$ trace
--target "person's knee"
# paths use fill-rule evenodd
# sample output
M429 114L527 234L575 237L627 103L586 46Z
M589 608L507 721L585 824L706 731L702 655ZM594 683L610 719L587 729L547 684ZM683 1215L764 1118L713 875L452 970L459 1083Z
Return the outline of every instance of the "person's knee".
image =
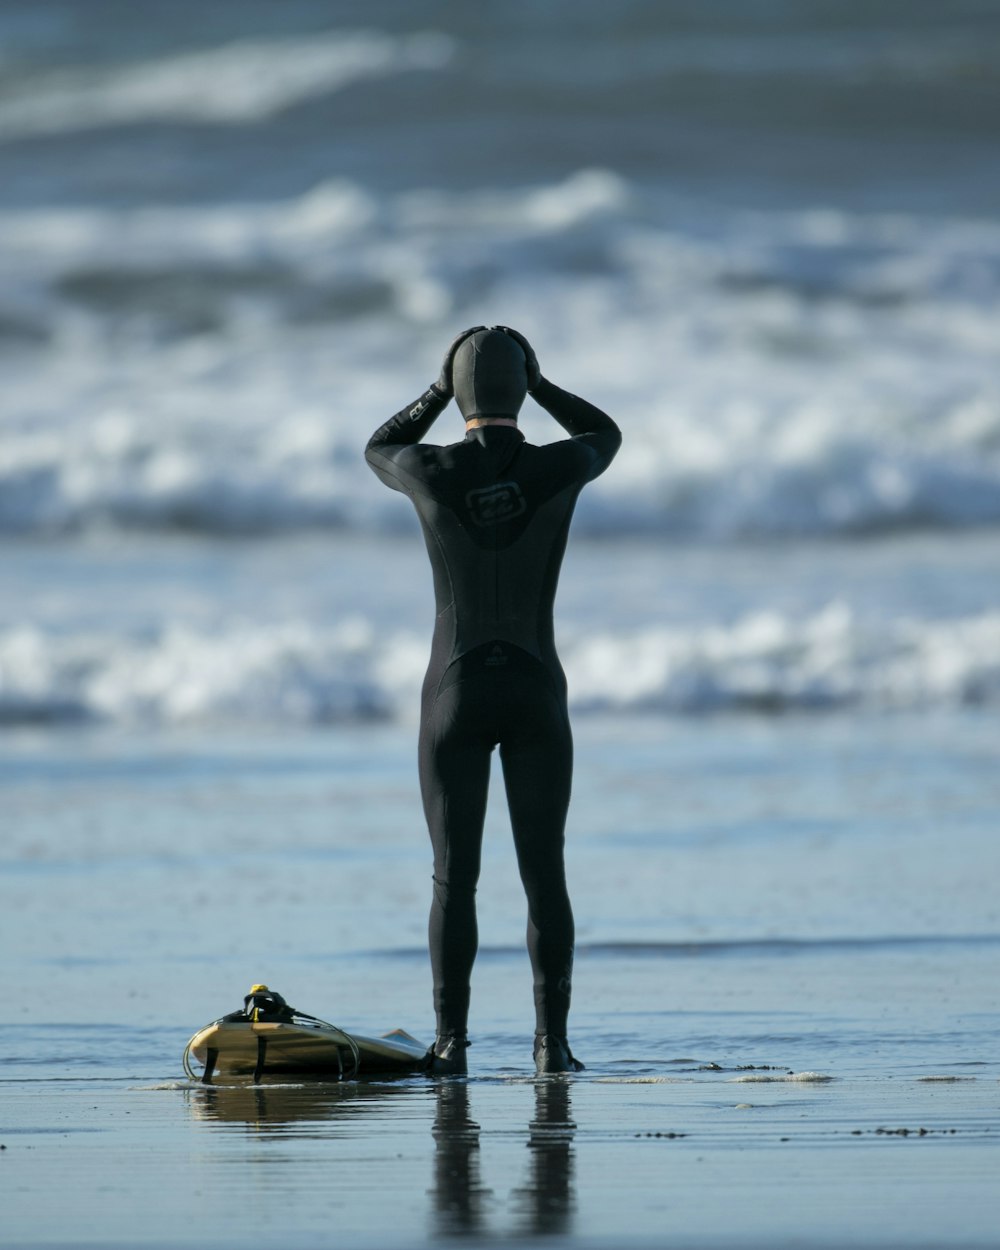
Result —
M453 870L445 874L435 873L433 877L435 895L442 901L473 900L477 891L478 874L457 872Z
M535 896L559 897L567 892L564 849L562 839L553 839L552 844L545 848L541 848L527 840L518 843L518 868L522 883L529 898Z

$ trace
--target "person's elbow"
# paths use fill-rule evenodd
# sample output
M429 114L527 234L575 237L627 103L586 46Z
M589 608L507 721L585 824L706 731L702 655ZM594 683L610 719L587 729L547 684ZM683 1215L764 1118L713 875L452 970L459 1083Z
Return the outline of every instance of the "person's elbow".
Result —
M610 418L608 428L600 434L607 464L613 459L621 447L622 441L622 431Z

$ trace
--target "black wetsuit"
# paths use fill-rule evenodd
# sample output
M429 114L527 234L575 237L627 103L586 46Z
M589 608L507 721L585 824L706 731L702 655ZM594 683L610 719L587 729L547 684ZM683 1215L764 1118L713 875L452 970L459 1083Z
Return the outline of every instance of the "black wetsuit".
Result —
M492 749L499 747L519 867L528 902L528 947L533 968L537 1032L565 1037L570 997L574 931L563 860L564 827L571 789L572 749L564 676L553 641L553 601L575 501L582 487L605 470L622 440L617 425L596 407L543 379L532 396L572 437L544 446L529 445L516 427L492 425L472 429L461 442L444 447L418 443L448 402L432 389L381 427L370 439L365 457L382 482L410 496L421 522L433 572L437 614L430 661L423 686L419 754L421 791L434 853L434 892L430 921L430 944L438 1034L465 1034L477 937L475 901Z

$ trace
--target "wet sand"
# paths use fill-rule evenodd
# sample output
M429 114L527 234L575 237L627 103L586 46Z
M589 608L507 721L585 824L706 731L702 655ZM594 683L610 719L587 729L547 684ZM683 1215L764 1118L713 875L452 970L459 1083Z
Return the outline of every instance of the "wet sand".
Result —
M500 1079L309 1087L138 1088L127 1082L71 1081L58 1090L26 1086L4 1092L4 1245L278 1245L417 1246L441 1238L473 1242L551 1239L569 1245L984 1246L997 1244L997 1081L924 1082L893 1077L832 1083L736 1084L729 1072L657 1078Z
M617 1050L593 1054L598 1035L611 1047L615 1035L604 1012L580 1010L578 1035L589 1069L578 1077L533 1078L525 1041L517 1032L494 1029L472 1047L468 1080L409 1078L383 1083L223 1082L207 1087L177 1078L185 1032L174 1028L6 1024L0 1032L7 1076L1 1087L4 1246L84 1245L417 1247L432 1243L591 1246L987 1247L995 1245L1000 1209L1000 1066L990 1045L996 1014L968 1010L996 962L997 948L988 943L945 953L913 950L829 954L805 991L799 978L817 956L774 951L744 958L696 950L664 959L582 953L579 982L584 993L614 984L637 1002L668 982L692 1003L671 1020L661 1010L623 1012ZM954 1022L945 1010L906 1021L906 981L942 989L957 958L966 971L956 981ZM486 952L480 981L483 998L502 1001L523 973L518 959ZM890 979L899 983L904 1009L878 1009L871 994ZM852 962L859 972L856 1010L850 1011L849 978L834 975ZM360 994L364 968L343 978L348 992ZM727 998L730 1009L712 1011L708 1002Z
M0 1036L0 1242L3 1246L418 1247L436 1242L604 1247L995 1247L1000 1226L1000 1012L995 891L994 749L978 721L940 727L884 722L818 728L781 720L618 729L583 720L578 729L578 790L571 861L579 917L572 1042L588 1069L577 1077L535 1080L531 1064L530 975L523 946L523 904L502 812L490 815L468 1081L410 1078L387 1084L233 1084L207 1088L184 1079L180 1055L191 1032L238 1005L252 980L266 980L298 1007L365 1034L401 1027L427 1041L430 991L424 935L428 865L414 806L410 732L405 727L258 742L18 738L8 756L5 791L16 834L0 882L8 961ZM664 806L663 754L676 764Z

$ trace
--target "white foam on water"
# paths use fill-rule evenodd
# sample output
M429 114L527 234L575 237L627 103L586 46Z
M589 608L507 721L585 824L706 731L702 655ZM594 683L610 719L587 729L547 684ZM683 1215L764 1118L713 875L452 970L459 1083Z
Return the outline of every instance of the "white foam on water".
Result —
M314 723L407 717L417 704L429 646L425 634L387 629L360 617L325 626L300 620L265 623L243 619L220 621L215 628L178 622L138 635L43 630L27 624L0 631L0 723L94 720L125 724ZM571 637L561 646L573 707L579 711L686 714L725 711L831 710L862 707L881 711L1000 703L1000 613L943 621L892 621L858 625L844 606L836 605L801 621L773 613L752 615L728 628L716 625L650 629L636 633Z
M578 524L590 532L663 534L715 539L817 535L1000 524L1000 390L994 352L1000 334L1000 229L992 224L820 212L695 214L603 170L584 170L554 185L450 194L432 191L378 197L348 180L328 180L301 197L282 202L140 209L89 208L0 213L0 363L5 381L0 422L0 530L31 533L107 524L235 532L316 526L398 527L402 506L365 471L359 455L370 432L435 378L443 349L462 325L501 321L519 326L534 340L546 375L608 409L623 425L625 444L611 471L584 492ZM563 432L528 400L522 415L527 438L546 443ZM430 437L446 443L462 435L451 408Z
M683 1078L663 1076L637 1076L633 1077L623 1076L596 1077L593 1083L606 1084L631 1085L674 1084L686 1083Z
M656 627L633 634L608 634L579 639L565 651L565 665L575 701L582 707L684 712L744 707L775 710L854 706L894 708L988 702L1000 696L1000 614L988 613L964 619L941 621L897 620L877 626L857 623L847 605L834 603L813 616L795 620L775 612L755 613L729 626L707 623L703 629Z
M732 1078L730 1083L787 1083L820 1084L828 1083L838 1079L831 1075L810 1071L779 1075L755 1073Z
M431 32L398 36L375 30L317 32L309 36L248 40L121 65L109 64L32 75L8 90L0 114L0 140L22 139L45 134L64 134L91 128L158 122L241 125L256 122L311 99L340 90L359 80L410 71L440 69L452 56L454 43L447 35Z

